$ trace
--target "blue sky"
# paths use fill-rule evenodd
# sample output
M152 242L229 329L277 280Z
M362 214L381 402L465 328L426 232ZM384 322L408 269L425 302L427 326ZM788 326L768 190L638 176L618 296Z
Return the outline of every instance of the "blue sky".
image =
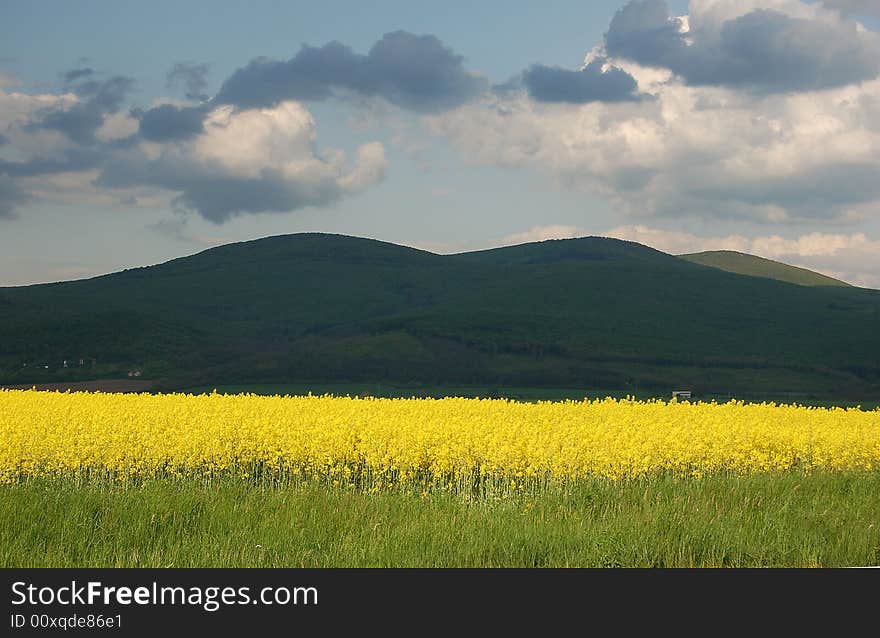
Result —
M637 0L630 2L479 3L345 2L254 2L246 3L4 2L0 44L0 285L18 285L83 277L162 261L222 243L290 232L321 231L373 237L445 253L548 238L599 234L631 239L674 253L727 247L813 268L861 285L880 287L880 96L876 2L868 0L694 0L690 3Z

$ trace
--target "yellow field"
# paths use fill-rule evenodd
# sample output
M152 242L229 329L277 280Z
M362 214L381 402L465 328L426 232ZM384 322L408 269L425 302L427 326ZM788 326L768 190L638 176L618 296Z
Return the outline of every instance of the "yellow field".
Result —
M242 475L268 480L322 481L331 485L352 485L372 490L408 483L456 490L485 484L513 491L590 476L616 479L666 473L699 477L711 473L754 473L788 471L869 471L880 467L880 410L826 409L771 404L709 403L615 400L520 403L503 400L457 399L365 399L341 397L264 397L252 395L108 394L0 390L0 483L14 483L32 477L132 480L166 477Z

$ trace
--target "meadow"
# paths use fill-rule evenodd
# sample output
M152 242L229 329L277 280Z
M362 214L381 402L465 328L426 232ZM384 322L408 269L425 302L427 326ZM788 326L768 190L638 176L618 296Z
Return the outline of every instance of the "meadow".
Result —
M773 404L664 402L621 399L523 403L501 399L385 399L323 396L168 395L0 391L0 556L2 566L840 566L880 564L880 411Z

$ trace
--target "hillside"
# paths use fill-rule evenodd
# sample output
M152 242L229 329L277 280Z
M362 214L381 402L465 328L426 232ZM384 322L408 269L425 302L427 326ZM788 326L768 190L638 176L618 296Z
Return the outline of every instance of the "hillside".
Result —
M847 286L851 285L842 281L802 268L748 254L726 250L721 250L679 255L682 259L695 263L720 269L729 272L756 277L761 277L806 286Z
M544 242L455 255L440 255L377 241L336 235L297 234L226 245L162 264L80 281L0 289L0 382L24 383L120 376L135 368L167 389L204 384L256 382L376 382L590 388L627 390L692 386L695 390L733 393L794 392L867 397L880 390L880 292L852 287L808 287L706 267L630 242L595 237Z

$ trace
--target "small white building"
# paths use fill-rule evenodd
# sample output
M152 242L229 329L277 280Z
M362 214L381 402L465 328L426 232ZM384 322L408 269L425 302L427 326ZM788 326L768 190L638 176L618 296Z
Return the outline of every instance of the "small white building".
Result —
M672 392L672 399L692 399L692 391L688 390L676 390Z

